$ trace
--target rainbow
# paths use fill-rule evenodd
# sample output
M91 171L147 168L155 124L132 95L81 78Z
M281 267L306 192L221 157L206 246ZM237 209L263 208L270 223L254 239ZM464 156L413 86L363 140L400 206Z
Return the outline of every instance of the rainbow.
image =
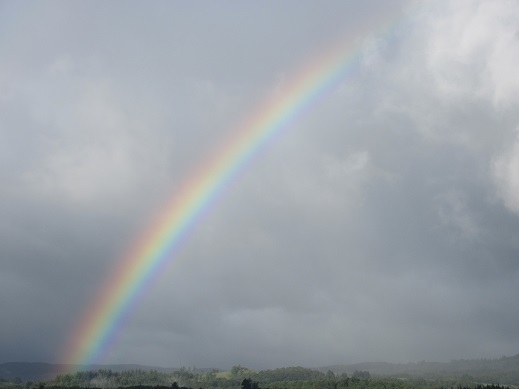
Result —
M180 192L171 199L160 211L147 231L128 252L108 279L91 306L86 310L71 334L61 358L68 366L89 365L98 362L110 346L138 299L159 275L164 267L171 263L182 242L208 209L229 185L230 181L273 139L333 88L346 76L369 41L365 39L357 42L342 39L339 43L303 67L277 96L270 98L234 131L223 147L204 163L198 171L190 175L192 179L184 183ZM385 23L375 22L379 27L374 35L378 36L388 30L394 18L385 16Z

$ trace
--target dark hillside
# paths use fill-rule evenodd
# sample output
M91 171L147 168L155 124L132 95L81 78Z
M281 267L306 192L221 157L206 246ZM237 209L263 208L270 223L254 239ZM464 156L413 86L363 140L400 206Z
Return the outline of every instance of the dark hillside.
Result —
M0 364L0 378L11 380L18 378L23 381L30 381L49 380L54 379L59 372L66 371L82 371L104 369L109 369L113 371L148 370L153 370L163 372L172 372L180 369L147 366L143 365L131 364L107 365L79 366L56 364L33 362L10 362Z
M377 363L363 363L347 365L336 365L319 368L320 371L324 371L331 370L337 374L346 373L350 375L357 371L367 371L373 376L408 378L441 379L459 379L463 377L467 378L476 382L512 385L519 385L519 354L511 357L503 357L495 359L454 360L450 362L422 362L402 364L397 364L381 362Z

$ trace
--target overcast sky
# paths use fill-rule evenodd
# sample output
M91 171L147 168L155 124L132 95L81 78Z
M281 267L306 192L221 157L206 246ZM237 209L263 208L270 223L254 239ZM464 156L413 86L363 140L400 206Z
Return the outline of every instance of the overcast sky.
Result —
M145 2L0 2L0 362L20 361L62 362L59 352L107 276L165 202L266 97L280 92L296 71L323 54L340 36L364 47L351 68L333 88L261 152L201 219L176 257L139 302L120 332L118 341L103 362L228 368L238 363L255 369L297 365L310 366L367 361L447 361L460 358L489 358L516 354L519 347L519 82L519 3L512 1L379 1ZM380 34L381 25L392 26Z

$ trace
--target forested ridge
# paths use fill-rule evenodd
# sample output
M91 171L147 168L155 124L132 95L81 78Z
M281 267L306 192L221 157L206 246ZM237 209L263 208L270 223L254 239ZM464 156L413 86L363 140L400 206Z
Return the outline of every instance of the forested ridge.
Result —
M448 363L424 362L402 364L380 363L366 363L351 365L338 365L313 369L301 367L289 367L266 370L254 370L238 365L229 370L185 368L176 369L135 367L139 365L117 365L55 376L48 373L59 365L22 363L0 364L0 389L15 389L92 388L166 388L170 389L189 388L197 389L220 388L256 389L263 388L286 388L339 389L343 388L360 389L382 388L387 389L427 388L482 389L503 389L505 384L512 389L519 388L519 355L497 359L457 360Z
M457 380L443 379L427 379L384 377L372 377L368 371L356 371L351 374L344 373L336 374L330 370L326 372L300 367L293 367L256 371L237 365L228 371L222 372L217 370L207 371L198 371L194 369L182 369L172 372L160 372L156 370L143 370L113 371L109 369L103 369L59 375L54 380L36 382L0 381L0 388L34 389L96 388L155 389L201 389L218 388L241 389L276 389L340 389L344 388L353 389L430 389L434 388L457 389L512 389L507 386L502 386L496 383L490 384L475 383L465 376Z

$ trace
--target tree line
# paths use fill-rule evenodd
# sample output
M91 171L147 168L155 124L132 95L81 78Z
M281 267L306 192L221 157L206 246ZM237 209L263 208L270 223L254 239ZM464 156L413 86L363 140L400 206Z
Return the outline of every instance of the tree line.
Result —
M114 388L137 389L208 389L212 388L237 389L510 389L497 384L485 385L465 380L444 380L416 379L389 377L372 377L368 371L356 371L350 375L345 373L337 374L330 370L326 372L300 367L292 367L258 371L237 365L228 371L222 372L217 370L205 371L199 371L183 368L173 372L159 372L155 370L132 370L119 372L108 369L104 369L60 375L51 381L34 383L28 383L0 381L0 389L53 389L76 388Z

